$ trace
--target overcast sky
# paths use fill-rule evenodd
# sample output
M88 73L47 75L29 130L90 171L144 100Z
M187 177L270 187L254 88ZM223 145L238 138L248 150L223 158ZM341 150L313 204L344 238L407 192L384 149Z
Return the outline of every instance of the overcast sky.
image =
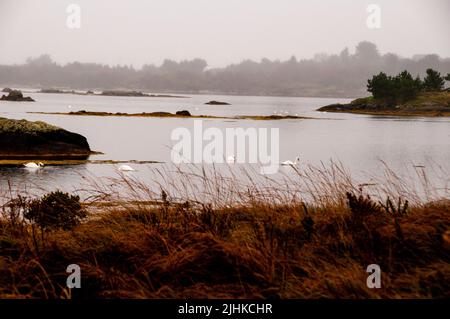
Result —
M180 60L198 57L206 59L210 67L220 67L249 58L258 61L264 57L271 59L286 59L293 55L300 59L313 57L316 52L339 53L346 45L352 52L359 41L368 40L376 43L382 53L394 52L407 57L415 54L436 53L444 57L450 57L450 0L379 0L375 1L339 0L146 0L0 0L0 64L23 63L27 57L48 53L58 62L65 63L75 61L133 65L137 68L146 63L160 64L165 58ZM66 8L71 2L81 6L81 29L69 29L66 25ZM369 29L366 25L367 14L366 9L371 2L381 7L381 29Z

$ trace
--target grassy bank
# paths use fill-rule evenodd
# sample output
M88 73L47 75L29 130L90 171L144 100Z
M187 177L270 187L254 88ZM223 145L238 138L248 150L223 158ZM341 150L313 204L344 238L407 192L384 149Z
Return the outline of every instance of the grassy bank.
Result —
M3 207L0 225L0 298L292 298L429 298L450 296L450 201L447 197L420 202L402 183L391 183L372 189L370 193L386 192L383 196L368 196L370 185L355 184L338 166L327 170L313 169L301 173L310 196L308 201L303 201L303 191L297 188L287 193L278 192L274 184L270 189L253 187L231 190L224 179L205 178L204 193L193 196L183 194L179 188L171 192L152 193L139 182L124 178L122 182L129 187L129 200L113 205L114 195L98 189L99 196L84 204L83 208L90 212L82 223L70 229L42 230L23 216L28 204L23 198L15 198ZM66 287L66 266L76 263L82 268L82 288L70 290ZM380 264L382 272L382 289L370 289L366 287L367 265ZM390 192L391 200L384 196ZM130 201L137 197L142 201Z

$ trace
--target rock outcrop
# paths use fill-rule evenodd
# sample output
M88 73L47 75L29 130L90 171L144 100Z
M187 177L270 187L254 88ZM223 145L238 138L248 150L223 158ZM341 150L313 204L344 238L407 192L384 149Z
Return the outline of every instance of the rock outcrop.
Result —
M178 111L177 110L176 115L181 116L185 116L189 117L191 116L190 112L186 110L181 110L183 111Z
M0 118L0 159L45 158L56 158L67 159L74 158L78 159L87 158L92 152L88 143L85 137L79 134L73 133L58 127L42 122L33 122L25 120L17 120Z
M8 101L12 101L23 102L21 101L30 102L34 102L34 100L30 97L24 97L21 91L17 90L11 90L6 97L6 95L3 95L0 99L1 100Z

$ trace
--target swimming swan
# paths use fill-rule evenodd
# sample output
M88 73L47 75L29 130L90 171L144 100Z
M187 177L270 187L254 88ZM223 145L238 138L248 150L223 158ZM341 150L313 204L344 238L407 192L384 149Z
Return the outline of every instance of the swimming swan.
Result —
M227 163L233 164L236 163L236 158L233 154L233 156L228 156L227 159Z
M135 169L128 165L122 165L118 167L119 171L135 171Z
M298 157L296 157L295 162L293 162L290 160L284 161L280 164L283 166L295 166L299 164L300 160L300 158Z
M33 162L30 162L23 165L27 168L38 169L43 167L45 165L41 162L37 163Z

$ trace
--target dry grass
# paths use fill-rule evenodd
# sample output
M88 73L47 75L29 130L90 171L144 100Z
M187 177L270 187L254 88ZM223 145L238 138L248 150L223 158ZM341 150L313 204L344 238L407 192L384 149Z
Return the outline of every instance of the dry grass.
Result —
M119 182L123 187L116 191L99 184L92 184L96 193L85 203L95 211L84 223L69 231L57 230L41 234L9 204L4 206L0 226L0 297L5 298L321 298L449 298L450 268L450 204L449 187L434 187L424 181L418 189L388 170L383 183L357 184L340 165L335 163L328 167L313 167L297 172L297 179L255 181L250 173L246 182L238 183L233 173L226 177L203 169L184 172L170 178L163 172L155 172L165 177L164 182L152 187L123 175ZM74 262L82 268L82 289L66 289L66 267ZM366 267L374 262L382 268L382 289L366 288ZM118 205L101 205L106 201Z

